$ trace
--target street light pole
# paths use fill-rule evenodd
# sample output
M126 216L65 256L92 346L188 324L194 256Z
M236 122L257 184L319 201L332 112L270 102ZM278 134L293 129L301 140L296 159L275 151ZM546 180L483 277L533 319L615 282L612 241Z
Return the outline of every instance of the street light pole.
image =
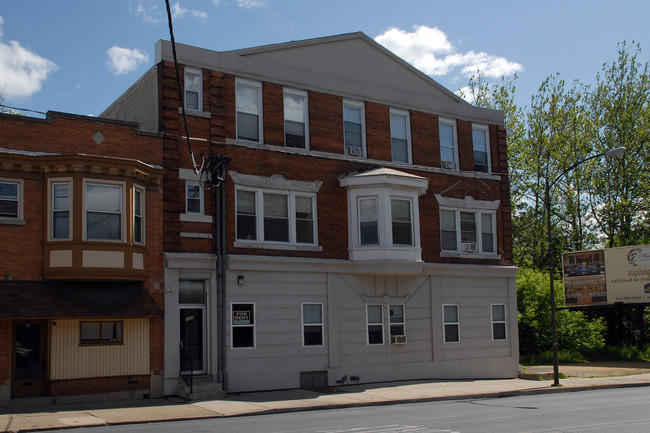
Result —
M553 386L560 386L559 377L558 344L557 338L556 305L554 282L554 251L552 234L551 217L550 190L561 178L576 167L589 160L601 157L613 157L622 155L626 151L626 147L620 147L615 149L588 157L573 164L562 172L550 183L547 175L545 182L545 202L547 221L548 253L549 254L548 261L550 292L551 322L552 334L553 372Z

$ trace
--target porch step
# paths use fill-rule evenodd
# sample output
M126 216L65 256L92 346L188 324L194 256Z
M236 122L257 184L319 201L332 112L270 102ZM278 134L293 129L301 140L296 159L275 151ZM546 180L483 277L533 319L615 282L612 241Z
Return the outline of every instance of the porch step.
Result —
M193 382L192 393L189 387L182 378L178 378L178 395L188 400L200 400L225 397L227 393L223 389L222 384L214 380L213 376L209 375L199 375L193 377Z

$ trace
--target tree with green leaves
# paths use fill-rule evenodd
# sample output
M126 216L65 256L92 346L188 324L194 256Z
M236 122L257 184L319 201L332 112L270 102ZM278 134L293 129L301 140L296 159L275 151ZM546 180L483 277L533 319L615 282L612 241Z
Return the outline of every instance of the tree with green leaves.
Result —
M624 42L618 45L618 58L611 63L603 65L602 73L598 74L595 89L590 95L591 118L597 131L596 147L595 151L599 152L618 147L624 147L628 150L622 157L603 161L593 170L590 206L599 229L609 247L650 243L650 72L648 63L642 64L639 60L641 49L640 44L629 46Z

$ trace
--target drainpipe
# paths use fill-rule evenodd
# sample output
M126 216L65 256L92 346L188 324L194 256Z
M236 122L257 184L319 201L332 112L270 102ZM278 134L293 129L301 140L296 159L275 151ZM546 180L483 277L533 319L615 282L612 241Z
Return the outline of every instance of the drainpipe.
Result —
M225 183L226 168L231 159L230 157L221 155L211 155L208 167L211 177L208 181L215 189L216 252L217 260L216 266L217 280L217 298L218 348L217 381L221 383L223 390L227 392L227 378L225 354L226 343L225 342L225 330L226 316L225 301L227 257L226 246L226 223L225 204L226 200Z

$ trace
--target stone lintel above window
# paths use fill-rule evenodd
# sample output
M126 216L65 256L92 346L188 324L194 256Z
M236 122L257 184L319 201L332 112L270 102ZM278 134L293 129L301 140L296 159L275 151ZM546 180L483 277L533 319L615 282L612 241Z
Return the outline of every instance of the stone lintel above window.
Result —
M285 179L283 175L275 174L269 177L243 174L232 171L228 171L235 184L237 185L255 188L260 188L300 192L317 193L322 185L322 181L316 181L312 182L292 180Z

